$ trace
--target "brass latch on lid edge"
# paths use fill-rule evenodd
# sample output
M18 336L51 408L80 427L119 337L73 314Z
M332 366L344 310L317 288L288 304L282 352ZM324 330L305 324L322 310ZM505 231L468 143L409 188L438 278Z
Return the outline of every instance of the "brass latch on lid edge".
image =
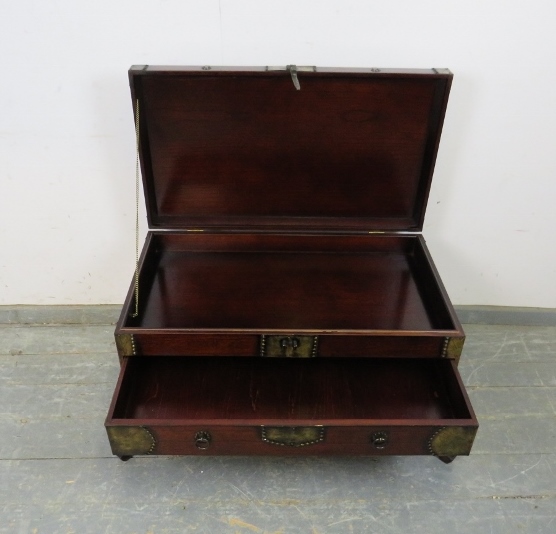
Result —
M267 66L265 71L285 71L289 72L294 86L296 90L301 90L301 88L298 76L297 77L298 72L317 72L317 66L298 66L293 64L282 67L275 67Z

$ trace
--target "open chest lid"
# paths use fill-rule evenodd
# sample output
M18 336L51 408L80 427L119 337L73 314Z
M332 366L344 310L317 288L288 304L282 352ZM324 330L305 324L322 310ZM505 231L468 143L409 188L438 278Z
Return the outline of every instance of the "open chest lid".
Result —
M190 229L203 228L261 231L421 231L452 78L449 70L336 69L294 66L249 68L133 66L129 71L134 110L139 109L139 149L150 228Z

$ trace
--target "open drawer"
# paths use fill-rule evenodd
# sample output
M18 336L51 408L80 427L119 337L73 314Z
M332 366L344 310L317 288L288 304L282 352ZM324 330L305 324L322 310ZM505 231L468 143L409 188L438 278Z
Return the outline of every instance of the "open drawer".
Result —
M447 463L456 456L469 454L478 424L458 373L455 362L449 359L411 358L368 359L364 358L287 359L206 357L136 357L124 359L106 424L113 453L123 459L136 455L154 454L167 455L249 455L435 455Z

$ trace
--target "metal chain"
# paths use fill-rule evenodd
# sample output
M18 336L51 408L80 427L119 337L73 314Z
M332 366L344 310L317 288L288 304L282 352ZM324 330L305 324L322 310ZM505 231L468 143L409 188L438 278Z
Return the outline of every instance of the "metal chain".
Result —
M140 166L139 149L140 145L139 124L139 101L137 98L135 108L135 122L136 144L136 209L135 232L135 278L134 282L135 304L135 310L131 317L136 318L139 314L139 200L140 178Z

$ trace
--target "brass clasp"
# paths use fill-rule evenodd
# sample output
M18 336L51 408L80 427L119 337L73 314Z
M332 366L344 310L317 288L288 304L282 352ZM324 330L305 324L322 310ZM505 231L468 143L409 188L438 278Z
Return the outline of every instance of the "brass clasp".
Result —
M268 66L266 67L266 71L285 71L289 72L294 86L296 90L301 90L301 88L298 76L298 72L317 72L317 66L299 66L292 64L284 67Z
M297 74L297 66L295 65L288 65L286 68L290 73L292 80L293 83L296 90L300 90L301 89Z

